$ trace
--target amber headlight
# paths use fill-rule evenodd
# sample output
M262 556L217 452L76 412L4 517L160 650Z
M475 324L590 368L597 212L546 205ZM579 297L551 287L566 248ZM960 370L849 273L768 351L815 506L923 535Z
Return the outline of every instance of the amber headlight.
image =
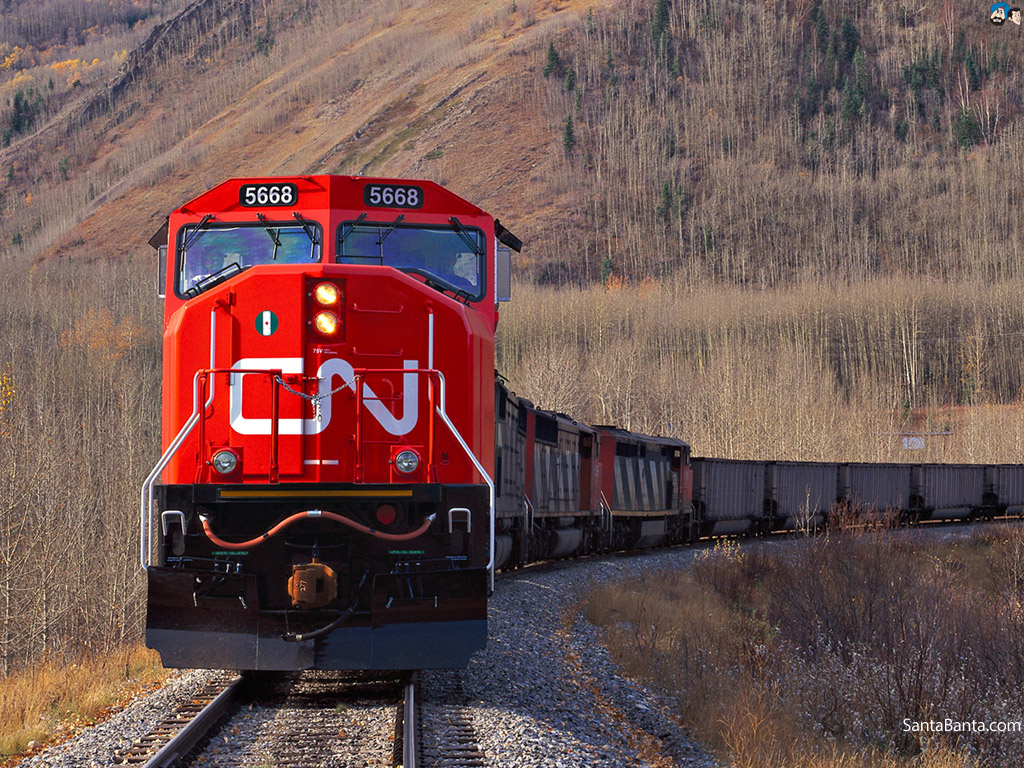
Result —
M340 295L338 287L331 283L319 283L314 290L314 298L321 306L331 306L338 303Z
M332 312L326 311L321 311L314 316L314 325L317 331L323 335L329 336L333 335L337 332L339 325L338 316Z

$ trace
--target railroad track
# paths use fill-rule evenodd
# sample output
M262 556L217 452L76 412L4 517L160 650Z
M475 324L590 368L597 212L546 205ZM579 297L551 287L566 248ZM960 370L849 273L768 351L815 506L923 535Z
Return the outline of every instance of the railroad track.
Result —
M364 673L309 672L296 675L257 676L246 679L225 675L210 682L199 695L178 707L169 717L131 747L116 755L113 765L169 768L173 766L244 768L312 768L341 765L417 767L418 743L415 684L397 673L371 676Z
M465 690L465 672L461 670L441 670L428 673L428 680L424 691L419 692L418 718L420 729L420 760L416 768L479 768L488 764L485 754L479 746L469 698Z

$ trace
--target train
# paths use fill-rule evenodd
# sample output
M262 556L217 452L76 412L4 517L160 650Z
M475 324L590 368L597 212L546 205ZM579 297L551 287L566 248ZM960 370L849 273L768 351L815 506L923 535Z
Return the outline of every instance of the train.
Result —
M512 253L523 245L499 220L433 181L333 175L232 178L178 207L149 242L156 248L163 317L162 454L142 485L139 545L147 586L146 641L168 667L237 669L251 671L463 668L487 640L487 604L498 571L550 559L691 542L703 537L818 528L842 509L903 520L962 519L1018 514L1024 510L1024 467L736 461L694 457L685 441L585 423L539 407L509 389L495 370L495 337L501 303L510 299Z

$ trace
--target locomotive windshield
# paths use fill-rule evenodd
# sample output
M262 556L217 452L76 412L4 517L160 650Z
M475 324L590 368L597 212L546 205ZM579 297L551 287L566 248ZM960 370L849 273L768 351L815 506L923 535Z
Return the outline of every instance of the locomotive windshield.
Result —
M178 256L178 293L191 298L250 266L265 264L294 264L318 262L321 257L321 239L319 225L304 220L299 224L277 224L270 221L222 226L206 226L204 222L182 227L179 233Z
M400 225L401 218L389 223L372 223L359 220L344 223L339 227L337 257L338 263L385 265L407 272L420 275L436 286L474 300L482 299L484 294L484 236L481 230L456 224L451 227Z

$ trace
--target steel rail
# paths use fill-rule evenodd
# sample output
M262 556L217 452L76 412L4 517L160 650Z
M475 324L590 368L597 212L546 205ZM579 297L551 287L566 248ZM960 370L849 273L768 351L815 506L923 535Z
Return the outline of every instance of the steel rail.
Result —
M415 674L405 687L405 694L403 720L403 768L418 768L418 740L419 730L417 726L415 694L416 684Z
M130 765L145 768L170 768L180 759L191 751L209 732L220 719L230 706L243 678L239 675L228 682L226 686L200 710L186 720L182 719L178 722L177 717L186 713L190 707L187 705L180 706L174 713L174 720L164 721L149 735L127 750L116 765ZM146 742L158 743L170 733L174 734L152 754L143 756L139 754Z

